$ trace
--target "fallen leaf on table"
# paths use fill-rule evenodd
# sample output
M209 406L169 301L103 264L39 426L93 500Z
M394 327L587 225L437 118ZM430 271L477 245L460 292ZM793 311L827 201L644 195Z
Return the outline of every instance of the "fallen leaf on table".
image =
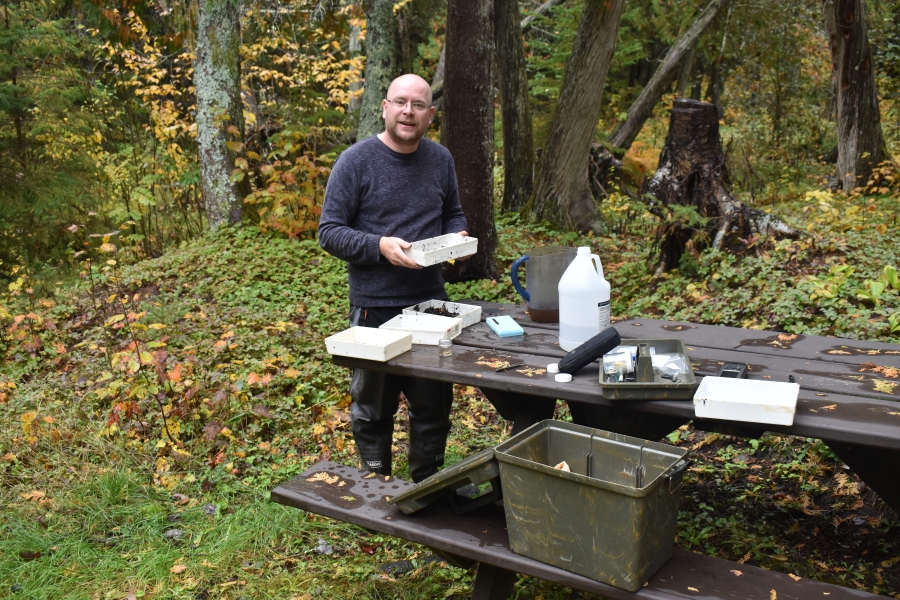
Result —
M894 382L890 382L885 380L874 380L874 389L879 392L893 394L893 390L898 384Z
M830 405L821 407L821 410L833 410L835 409L837 405L835 404Z
M777 598L777 594L775 590L774 589L770 591L770 600L776 600Z
M700 592L699 591L697 588L691 587L686 588L690 591L696 592Z
M324 481L327 484L332 485L337 482L340 478L336 475L329 476L325 471L321 471L307 478L307 481L312 482Z
M802 578L792 573L787 574L795 581L798 581Z
M731 572L736 576L742 576L743 574L742 572L738 570L733 569L729 572Z
M560 470L566 472L571 472L571 470L569 466L565 460L554 466L555 469Z

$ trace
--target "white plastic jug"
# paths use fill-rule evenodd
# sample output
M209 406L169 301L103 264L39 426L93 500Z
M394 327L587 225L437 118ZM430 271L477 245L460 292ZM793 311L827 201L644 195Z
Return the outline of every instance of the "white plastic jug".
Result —
M570 351L576 348L589 339L610 326L610 285L604 278L602 265L598 255L590 253L590 247L579 247L576 256L563 275L558 285L559 299L559 345L563 350Z

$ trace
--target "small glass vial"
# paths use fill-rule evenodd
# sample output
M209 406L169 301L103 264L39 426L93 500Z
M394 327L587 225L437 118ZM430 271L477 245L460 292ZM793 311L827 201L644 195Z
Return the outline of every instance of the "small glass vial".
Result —
M452 340L448 338L443 338L438 341L439 352L440 356L449 356L453 355Z

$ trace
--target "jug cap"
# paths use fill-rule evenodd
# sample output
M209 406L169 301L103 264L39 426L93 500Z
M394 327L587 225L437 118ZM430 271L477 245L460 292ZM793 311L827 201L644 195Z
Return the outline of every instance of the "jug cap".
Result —
M589 254L591 253L590 247L586 246L580 246L582 247L578 247L577 252L578 255Z

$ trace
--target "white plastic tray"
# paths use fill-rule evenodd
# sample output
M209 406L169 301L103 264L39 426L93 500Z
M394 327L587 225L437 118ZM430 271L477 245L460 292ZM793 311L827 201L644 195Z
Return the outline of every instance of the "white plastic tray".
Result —
M421 266L429 266L450 260L475 254L477 250L477 238L452 233L411 243L411 248L403 252Z
M407 308L403 309L403 315L429 314L424 311L433 308L445 307L448 312L455 313L458 318L462 319L462 329L480 322L481 316L481 307L479 306L450 302L439 300L429 300Z
M347 356L384 362L411 349L412 336L409 332L362 327L357 326L350 328L325 339L327 351L333 355Z
M404 331L412 334L412 343L416 344L437 345L441 338L453 339L460 334L462 327L462 319L434 315L423 314L411 315L401 314L381 325L379 329Z
M782 425L789 426L793 424L800 384L794 383L740 379L709 376L703 379L693 398L695 414L698 418L707 418Z

